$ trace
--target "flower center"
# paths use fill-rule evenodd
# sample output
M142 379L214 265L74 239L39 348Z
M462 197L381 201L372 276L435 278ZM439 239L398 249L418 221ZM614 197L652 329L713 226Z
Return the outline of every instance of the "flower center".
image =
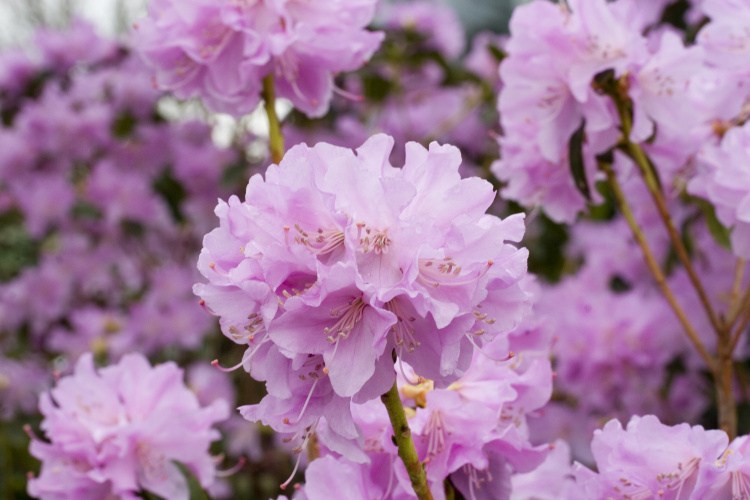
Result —
M357 225L359 231L360 245L363 253L386 254L392 241L388 236L387 230L376 230L369 227L362 223Z
M298 223L293 226L297 232L294 241L307 247L316 255L321 256L329 255L344 245L344 233L337 229L325 229L319 228L311 235L300 227Z
M488 269L493 265L493 261L489 260L484 268L461 276L462 267L456 264L454 260L450 257L446 257L442 259L419 259L419 273L417 277L417 281L426 286L436 287L445 286L464 286L475 282L487 273Z
M428 440L427 455L425 462L429 462L434 457L440 453L445 449L446 438L446 431L441 412L436 410L431 413L425 428L426 435Z
M331 316L338 319L333 326L324 328L324 332L329 342L334 343L343 338L347 338L358 322L362 319L366 305L361 297L356 297L346 304L339 307L335 308L330 311Z
M416 339L413 324L417 318L406 314L397 299L392 299L384 305L385 309L393 313L397 319L396 323L391 327L390 331L394 336L394 340L397 347L405 347L408 352L413 352L421 343Z

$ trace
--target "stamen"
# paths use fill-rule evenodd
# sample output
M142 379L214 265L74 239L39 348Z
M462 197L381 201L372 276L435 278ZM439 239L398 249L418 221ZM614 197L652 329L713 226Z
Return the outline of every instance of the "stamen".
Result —
M481 336L484 332L483 330L480 330L476 332L468 332L464 334L464 335L478 352L489 360L497 362L506 362L514 358L516 355L513 351L509 351L507 355L503 358L495 358L486 353L476 342L472 336Z
M395 473L394 475L393 461L389 461L390 468L389 471L389 478L387 487L385 493L383 494L383 498L390 498L390 494L392 490L394 483L393 478L394 480Z
M435 456L442 452L445 448L445 437L446 431L440 410L436 410L431 413L426 426L427 438L428 438L427 457L424 462L427 463Z
M671 489L677 488L676 498L680 498L685 484L696 472L700 463L700 459L696 457L689 460L684 467L682 463L678 463L678 470L675 472L658 474L656 479L660 482L667 481L666 488Z
M318 377L313 383L311 387L301 410L294 422L291 422L285 419L285 423L289 425L293 425L300 422L306 410L311 399L313 393L320 379Z
M215 473L216 477L223 478L229 477L240 471L244 466L247 462L247 460L244 456L240 456L236 464L228 469L224 470L217 470Z
M333 92L338 95L356 102L361 102L365 99L363 95L355 94L342 88L337 85L333 85Z
M397 319L396 323L391 327L390 332L393 333L396 346L399 347L404 346L408 352L413 352L420 344L415 335L415 330L412 324L416 319L415 317L406 315L402 308L398 299L392 299L385 304L385 309L393 313Z
M32 428L30 424L24 424L23 426L23 430L32 441L41 441L37 435L35 433Z
M220 365L218 359L214 359L211 363L211 365L223 372L225 373L229 373L234 371L240 368L244 365L244 356L243 359L237 364L231 367L224 367Z
M317 422L306 429L305 437L299 447L295 448L294 451L298 455L292 472L288 478L280 486L281 491L286 489L286 488L291 482L298 471L301 460L302 454L302 450L304 450L309 440L310 436L314 431L317 424Z
M730 474L731 479L732 497L734 499L746 499L750 498L750 479L740 471L732 471Z
M463 466L463 470L469 478L469 496L471 500L477 500L475 488L482 488L483 483L488 483L492 481L493 477L489 469L479 470L468 464ZM483 473L484 477L480 477L480 473Z
M475 282L485 275L495 262L488 260L485 267L477 271L461 276L462 267L457 265L450 256L441 260L435 259L419 259L419 271L417 277L417 281L426 286L436 287L443 286L463 286L471 284Z
M291 482L298 471L301 460L302 454L300 449L297 453L297 458L293 470L288 478L279 486L282 491L286 489L286 488ZM303 448L307 441L306 437L303 443Z
M303 245L309 248L315 255L322 256L328 255L332 253L337 249L343 247L345 239L344 233L338 229L326 229L318 228L316 233L312 237L297 224L295 224L295 228L299 234L295 238L295 242Z
M363 253L369 253L371 252L379 255L388 253L388 251L391 241L387 234L387 230L374 230L368 227L364 223L357 224L359 233L361 249Z
M366 305L361 297L357 297L347 304L337 308L335 308L330 311L331 316L339 318L333 326L324 328L327 340L331 343L336 343L339 339L348 337L351 332L360 321L362 319Z

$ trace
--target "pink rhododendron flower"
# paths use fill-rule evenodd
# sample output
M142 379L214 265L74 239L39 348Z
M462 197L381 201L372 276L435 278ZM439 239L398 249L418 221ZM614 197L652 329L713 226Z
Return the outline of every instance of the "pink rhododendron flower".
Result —
M432 144L428 150L414 143L407 145L406 165L396 169L387 162L393 143L387 136L374 136L355 152L321 143L313 148L298 146L289 151L279 166L270 166L264 179L257 175L250 180L244 204L235 197L217 206L221 226L207 236L198 266L210 283L196 285L195 291L221 319L223 331L230 339L252 346L269 339L285 357L321 356L325 374L337 396L367 399L384 392L392 384L394 375L390 360L393 349L422 375L444 384L468 366L472 344L512 328L524 315L530 294L522 291L520 300L494 306L494 301L516 294L526 270L526 252L505 242L519 240L523 233L523 217L515 216L502 220L484 213L495 197L489 182L474 178L462 180L457 171L461 158L456 148Z
M147 490L167 498L188 499L187 481L173 461L179 461L191 471L203 487L208 487L214 481L215 461L209 453L209 445L220 436L211 426L227 417L228 409L226 403L219 401L201 408L196 397L184 384L181 370L173 362L151 367L146 359L138 354L126 355L118 364L98 370L94 367L93 356L87 353L79 359L73 374L60 379L55 388L40 397L40 409L44 417L41 426L48 441L32 438L31 453L43 462L39 477L29 480L28 491L31 496L45 498L102 498L111 495L134 498L140 490Z
M528 499L545 500L572 499L581 494L577 490L577 486L573 477L570 448L566 441L559 440L550 445L551 449L543 463L530 472L514 474L511 478L512 489L510 498L516 500L524 500Z
M239 114L249 112L258 104L264 76L274 75L278 94L291 100L298 109L311 116L320 116L326 112L332 94L334 73L356 70L365 63L380 44L382 34L368 31L364 28L371 22L375 9L375 0L338 0L313 3L301 0L235 2L228 0L201 0L187 4L179 0L158 0L150 3L150 15L137 25L138 43L143 57L156 71L156 84L182 98L201 96L213 110Z
M706 44L687 46L679 35L668 29L648 31L658 17L664 2L650 2L645 10L635 1L575 0L556 5L540 0L516 8L510 24L511 35L505 48L509 55L500 66L502 85L498 105L503 132L499 139L503 155L492 167L494 175L507 183L502 194L527 206L540 205L557 222L572 222L590 199L585 187L574 184L570 171L570 140L578 129L582 132L583 171L590 195L595 196L594 184L597 179L597 156L611 150L622 136L621 119L611 96L604 93L597 77L609 71L617 81L622 95L632 106L629 140L640 143L656 164L663 186L677 190L684 184L686 165L712 133L712 126L716 120L729 121L740 113L748 92L737 73L716 64ZM614 166L619 170L631 168L631 160L616 154Z
M697 483L693 492L693 498L725 498L740 499L750 495L750 435L736 437L724 453L713 462L702 463Z
M592 487L599 490L601 497L628 498L643 498L660 497L666 499L699 498L691 495L698 479L700 469L703 464L712 463L721 456L728 444L727 435L721 430L706 430L700 426L690 427L687 423L670 427L662 424L656 417L649 415L643 417L633 416L624 430L618 420L609 421L603 429L596 431L592 443L592 449L599 475L590 479Z
M417 498L409 486L404 488L400 483L388 479L389 471L394 466L395 457L390 457L379 460L377 464L359 464L350 462L345 459L326 456L312 462L305 472L306 483L294 496L294 500L329 500L333 498L366 499L376 498L394 500L404 500Z
M533 290L526 281L526 251L509 244L522 238L523 218L515 215L504 220L484 213L495 197L490 184L477 178L460 179L460 153L450 146L407 144L405 166L396 169L387 162L394 142L380 134L354 151L325 144L292 147L280 164L269 167L264 178L258 175L250 179L244 203L234 196L216 207L221 225L206 236L198 267L209 282L194 287L207 309L219 316L223 334L247 348L241 364L255 379L265 381L268 393L259 404L241 407L242 415L305 443L312 430L321 429L327 446L351 459L364 460L359 445L363 437L352 416L351 404L371 401L387 391L396 378L392 354L443 388L468 369L474 348L515 327L527 313Z

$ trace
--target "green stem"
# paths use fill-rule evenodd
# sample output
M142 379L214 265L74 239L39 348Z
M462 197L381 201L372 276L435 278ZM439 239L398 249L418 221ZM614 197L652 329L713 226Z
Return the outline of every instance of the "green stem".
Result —
M411 435L411 433L401 401L396 383L395 381L390 390L380 397L387 410L392 427L394 431L394 438L398 449L398 453L406 468L408 473L414 490L419 500L432 500L433 498L427 483L425 470L419 460Z
M269 144L272 161L277 164L281 161L284 153L284 140L281 131L280 121L276 112L275 103L275 90L273 73L266 76L263 80L263 90L262 95L264 102L264 108L267 116L269 127Z

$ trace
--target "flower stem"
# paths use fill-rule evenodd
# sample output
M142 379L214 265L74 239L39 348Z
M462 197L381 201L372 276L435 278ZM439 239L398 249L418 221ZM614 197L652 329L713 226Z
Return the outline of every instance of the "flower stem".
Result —
M280 123L275 106L275 93L274 78L272 72L263 78L263 88L262 95L264 102L264 108L267 116L269 128L269 144L272 161L277 164L281 161L284 153L284 140L281 131Z
M743 296L736 301L734 307L730 307L729 313L726 321L729 326L733 327L741 316L743 312L747 311L748 308L750 308L750 286L743 295Z
M394 438L398 449L398 453L406 468L414 490L417 496L421 500L432 500L433 498L427 483L425 471L419 460L411 435L411 433L401 401L396 383L395 381L390 390L380 397L387 410L392 427L394 431Z
M733 388L733 361L732 356L733 348L730 330L722 329L719 333L717 348L718 352L718 357L717 370L715 374L715 385L717 397L717 402L719 423L719 427L727 433L730 442L737 436L737 414Z
M737 345L742 335L750 324L750 290L748 290L747 298L744 302L745 305L742 311L744 311L744 316L740 314L737 318L739 322L736 329L731 341L731 347L732 353Z
M729 306L729 312L728 317L731 317L733 312L741 298L742 285L746 263L745 259L741 258L737 258L735 266L735 275L730 295Z
M633 214L632 210L610 165L601 161L600 169L605 172L609 184L612 190L619 209L625 218L637 243L641 249L648 268L683 328L696 349L712 372L716 373L714 360L701 341L695 329L683 310L666 281L664 274L656 260L643 232Z

